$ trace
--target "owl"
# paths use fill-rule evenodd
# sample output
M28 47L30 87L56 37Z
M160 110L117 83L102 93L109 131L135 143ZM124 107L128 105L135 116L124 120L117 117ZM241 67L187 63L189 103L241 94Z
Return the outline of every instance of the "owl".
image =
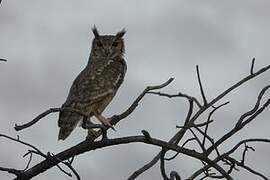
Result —
M104 110L112 100L123 81L127 68L124 58L125 47L123 37L126 31L124 29L114 35L100 35L95 25L92 29L94 36L92 43L92 47L87 65L79 74L73 82L66 100L62 106L62 108L70 108L78 110L87 115L89 120L93 116L97 118L103 125L111 126L109 118L105 118L102 114ZM82 119L82 116L74 112L63 111L59 113L58 125L60 129L59 131L58 140L65 140Z

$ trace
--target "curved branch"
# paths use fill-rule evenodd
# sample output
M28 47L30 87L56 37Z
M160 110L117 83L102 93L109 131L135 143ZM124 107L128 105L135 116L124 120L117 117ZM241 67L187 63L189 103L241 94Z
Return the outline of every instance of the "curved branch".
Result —
M265 110L265 108L269 106L270 104L270 98L263 104L261 108L259 108L260 103L262 98L266 91L266 90L270 88L270 84L269 86L264 87L261 91L257 99L257 101L253 109L243 114L239 119L235 127L223 136L217 141L207 150L207 154L209 154L216 148L221 144L243 128ZM248 118L244 121L244 120L246 117L251 116Z

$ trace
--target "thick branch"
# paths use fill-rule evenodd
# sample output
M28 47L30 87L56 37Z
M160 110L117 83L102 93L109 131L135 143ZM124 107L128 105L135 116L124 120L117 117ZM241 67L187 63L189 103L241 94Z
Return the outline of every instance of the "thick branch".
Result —
M47 159L38 164L24 172L21 176L20 180L26 180L31 178L41 173L58 164L61 159L63 161L73 157L80 154L105 147L110 146L112 146L122 144L133 143L138 142L155 145L158 146L188 155L197 159L204 160L202 155L201 154L191 150L171 144L167 142L152 138L151 138L150 142L145 136L132 136L130 137L126 137L113 139L109 139L102 141L92 142L94 141L87 141L87 140L80 143L75 146L68 149L54 156L59 160L59 161L51 161ZM17 179L19 180L19 178L15 178Z

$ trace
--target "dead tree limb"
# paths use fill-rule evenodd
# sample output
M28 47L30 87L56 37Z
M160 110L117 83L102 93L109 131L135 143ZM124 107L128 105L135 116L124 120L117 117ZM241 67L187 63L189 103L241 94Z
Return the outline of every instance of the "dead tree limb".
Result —
M204 103L202 107L187 121L184 122L185 126L193 126L198 117L220 100L231 92L245 83L267 71L270 69L270 65L264 67L255 72L254 71L255 58L253 58L251 65L251 67L250 74L245 77L233 85L217 96L208 103L205 104L206 100L203 89L202 88L201 82L199 74L199 68L200 67L196 66L198 81L201 93ZM128 180L132 180L136 178L140 175L145 172L150 168L152 167L160 160L161 156L161 150L151 161L139 169L129 176ZM184 136L186 132L187 128L183 128L180 130L171 138L169 142L171 143L178 144ZM250 120L255 118L259 114L264 111L264 110L268 105L268 103L265 103L260 109L249 118L246 122L249 122ZM212 146L212 148L207 152L211 151L211 152L215 149L217 144ZM191 97L190 99L188 95L186 98L191 101L195 101ZM170 95L164 95L167 93L162 93L162 95L168 97L170 97ZM151 93L154 94L160 95L161 93ZM204 169L207 170L208 168Z
M240 86L270 69L270 65L264 67L255 72L254 70L255 62L253 58L251 65L249 75L248 75L211 100L207 99L205 93L200 75L199 67L196 66L197 79L202 99L202 102L192 96L180 92L175 94L169 94L156 91L167 86L173 81L173 77L161 85L153 86L147 86L144 90L123 113L111 117L113 126L130 115L136 108L144 97L148 94L171 98L179 97L187 100L189 109L182 125L176 125L180 129L169 141L165 141L154 138L145 130L141 131L143 135L117 138L111 139L107 137L107 130L110 128L97 124L91 124L83 128L99 128L96 134L81 142L76 145L57 154L48 153L46 154L42 152L36 147L17 138L13 138L6 135L0 134L1 137L17 142L26 146L31 149L23 157L30 157L25 168L21 170L10 168L0 167L0 171L4 171L15 175L17 180L27 180L40 174L55 166L69 177L73 173L78 180L80 180L79 174L72 165L73 158L84 153L110 146L134 143L144 143L160 147L160 152L148 163L133 173L127 180L135 179L154 165L159 161L161 174L164 180L181 180L180 173L174 170L169 171L166 168L166 161L171 161L181 154L188 156L202 163L202 167L191 174L187 179L194 179L200 176L204 176L200 179L208 178L223 179L233 179L232 172L238 167L266 180L267 177L253 168L246 164L247 150L255 150L249 143L258 142L270 143L270 139L261 139L255 138L243 140L238 143L227 152L221 152L219 146L235 134L240 131L248 124L253 121L270 106L270 98L265 99L266 93L270 88L270 85L265 86L260 92L253 108L241 115L232 129L216 141L209 133L209 126L216 121L212 119L213 114L219 109L230 102L220 102L224 97ZM15 125L15 130L19 131L33 125L51 113L66 111L74 112L80 114L84 119L88 117L81 112L75 109L65 108L52 108L39 115L31 121L22 125ZM33 155L43 156L44 160L32 167L29 167ZM241 145L245 146L240 160L233 158L232 155ZM188 149L189 142L197 143L199 150L195 149ZM197 122L203 113L209 113L204 122ZM166 157L167 151L173 151L176 153L171 157ZM68 167L71 173L63 169L61 165ZM188 136L188 139L182 142L183 136ZM103 136L100 141L96 140L99 136ZM194 104L198 106L194 110Z

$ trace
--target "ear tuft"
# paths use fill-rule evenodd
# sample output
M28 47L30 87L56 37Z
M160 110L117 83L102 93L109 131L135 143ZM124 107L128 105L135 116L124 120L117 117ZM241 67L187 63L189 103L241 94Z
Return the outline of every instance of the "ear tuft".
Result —
M98 30L97 29L95 25L94 26L92 29L92 31L95 37L98 38L99 36Z
M116 34L116 39L120 39L121 38L125 35L126 31L127 30L123 29L121 31Z

